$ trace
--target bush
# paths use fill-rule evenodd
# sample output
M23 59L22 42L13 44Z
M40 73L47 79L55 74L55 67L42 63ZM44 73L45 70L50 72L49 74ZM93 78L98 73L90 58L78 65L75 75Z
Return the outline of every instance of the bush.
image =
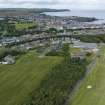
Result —
M53 51L51 51L47 53L46 56L61 56L61 52Z
M6 56L9 55L15 56L23 54L27 53L26 52L25 50L15 49L17 48L13 49L3 47L1 48L0 49L0 59L1 59Z
M87 58L88 57L92 55L92 53L88 53L90 52L86 53Z

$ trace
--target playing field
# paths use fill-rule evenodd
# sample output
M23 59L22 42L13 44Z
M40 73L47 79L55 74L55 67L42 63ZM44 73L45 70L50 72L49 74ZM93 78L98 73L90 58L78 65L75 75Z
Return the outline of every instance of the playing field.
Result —
M17 30L28 29L29 27L36 26L36 23L34 22L32 23L16 23L15 25Z
M17 61L16 64L12 65L0 65L0 105L20 105L29 98L31 92L37 88L42 80L47 74L49 71L50 73L51 68L55 65L61 61L61 59L56 57L50 57L38 58L35 53L34 51L33 51L29 53L20 57Z
M77 91L74 95L74 96L71 100L70 99L68 103L70 103L67 105L105 105L105 46L103 47L102 48L100 52L100 57L97 58L96 65L93 70L91 74L88 76L86 78L82 84L79 90L77 90Z

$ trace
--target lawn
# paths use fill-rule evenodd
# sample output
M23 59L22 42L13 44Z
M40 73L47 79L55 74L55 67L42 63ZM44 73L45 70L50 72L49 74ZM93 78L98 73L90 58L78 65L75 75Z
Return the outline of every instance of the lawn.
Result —
M16 28L17 30L28 29L30 27L36 26L36 23L34 22L30 23L15 23Z
M36 55L34 51L32 51L25 55L23 55L17 60L16 64L12 65L0 65L0 105L22 105L30 96L31 92L35 90L40 84L43 79L50 71L53 66L57 64L61 61L61 58L55 57L48 57L40 58Z
M100 53L100 57L97 58L96 65L93 70L91 74L88 76L86 78L83 82L79 89L77 91L73 96L71 100L69 100L68 105L105 105L105 45L103 48L102 46ZM90 90L89 87L89 86L91 86Z
M81 52L81 49L79 48L75 48L71 47L70 49L70 53L77 54Z

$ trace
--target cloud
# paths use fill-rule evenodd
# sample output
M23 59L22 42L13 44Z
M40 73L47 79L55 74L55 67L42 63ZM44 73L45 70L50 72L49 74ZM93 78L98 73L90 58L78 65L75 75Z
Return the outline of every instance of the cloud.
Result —
M3 0L0 0L0 3L3 4L34 4L32 3L36 4L40 4L41 6L41 4L45 5L49 4L53 5L51 4L57 4L58 3L57 0L5 0L7 1Z
M77 9L105 9L105 0L100 1L102 0L0 0L0 6L1 8L6 7L17 7L20 8L18 7L22 8L23 7L28 8L26 7L31 8L36 8L34 7L39 8L62 8Z

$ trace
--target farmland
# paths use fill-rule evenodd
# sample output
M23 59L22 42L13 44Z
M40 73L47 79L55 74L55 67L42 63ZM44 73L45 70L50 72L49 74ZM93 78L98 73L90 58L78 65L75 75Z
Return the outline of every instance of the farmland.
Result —
M61 61L61 58L55 57L49 57L39 58L36 53L35 51L32 51L27 54L23 55L20 57L18 59L16 63L17 64L11 65L0 65L0 105L21 105L26 100L30 97L31 92L37 88L40 84L40 83L47 74L48 73L49 73L52 67L57 64Z
M93 69L92 73L85 78L87 79L85 79L80 87L70 100L69 99L68 105L104 105L105 103L105 46L101 48L100 55L97 59L96 64L96 65Z

